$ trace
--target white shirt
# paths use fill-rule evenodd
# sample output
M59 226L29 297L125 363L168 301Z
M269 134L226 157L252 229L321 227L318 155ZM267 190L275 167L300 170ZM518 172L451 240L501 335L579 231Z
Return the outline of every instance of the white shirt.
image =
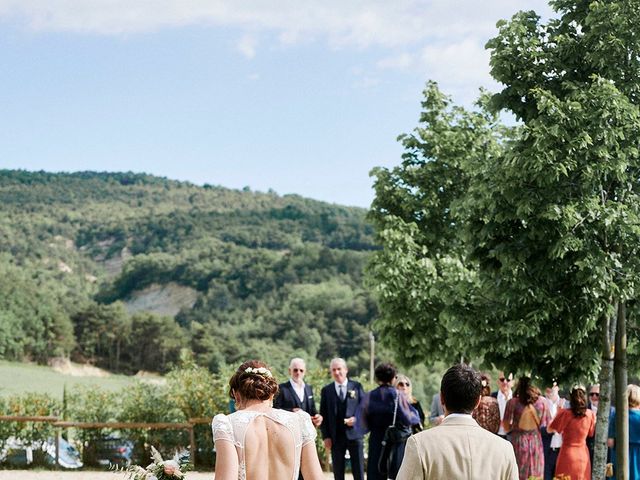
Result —
M290 383L298 397L301 402L304 402L305 391L305 384L303 381L301 385L299 385L291 379L290 378Z
M455 413L451 413L444 418L454 418L458 417L467 418L472 418L472 415L470 414Z
M342 391L345 399L347 396L347 389L348 379L344 379L346 380L342 383L339 383L335 381L334 380L334 384L337 396L340 398L340 388L338 387L342 386Z
M504 418L506 407L506 402L512 398L512 393L511 389L506 397L501 390L498 390L497 397L499 407L501 424L498 433L500 435L506 435L506 431L504 429L502 425L502 421Z

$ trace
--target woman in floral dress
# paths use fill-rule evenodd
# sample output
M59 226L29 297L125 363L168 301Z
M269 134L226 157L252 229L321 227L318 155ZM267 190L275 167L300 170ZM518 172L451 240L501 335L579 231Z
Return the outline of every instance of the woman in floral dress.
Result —
M530 477L542 477L544 473L544 456L542 440L540 430L540 425L547 425L551 419L546 401L541 397L538 389L532 385L529 377L521 377L516 388L516 396L507 402L503 423L504 430L510 433L510 438L514 449L519 470L519 480L526 480Z
M482 374L481 377L482 387L480 403L472 413L473 418L477 421L480 426L493 433L497 433L500 426L500 414L498 400L491 395L490 377L486 374Z

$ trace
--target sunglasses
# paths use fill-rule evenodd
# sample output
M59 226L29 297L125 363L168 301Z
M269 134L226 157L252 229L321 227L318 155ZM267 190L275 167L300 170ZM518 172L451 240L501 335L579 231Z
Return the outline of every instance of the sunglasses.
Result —
M591 392L590 391L589 396L599 397L600 394L596 392Z
M411 384L407 382L408 383L403 382L399 382L398 381L397 386L402 387L410 387L411 385Z
M293 368L292 370L293 372L297 372L304 373L305 370L303 369L297 368Z
M509 380L508 379L504 377L500 377L498 380L501 382L505 382Z

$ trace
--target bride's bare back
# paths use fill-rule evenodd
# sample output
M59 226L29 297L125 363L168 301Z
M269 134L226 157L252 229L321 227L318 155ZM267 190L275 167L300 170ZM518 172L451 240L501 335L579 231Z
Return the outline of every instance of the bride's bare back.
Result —
M284 426L265 416L261 416L254 419L247 430L245 438L245 462L247 466L246 475L246 480L265 480L293 478L297 476L295 456L293 454L296 450L292 432Z
M316 474L322 475L315 451L316 432L307 413L300 411L295 413L273 409L263 411L241 410L229 415L215 415L212 425L214 439L218 453L216 464L216 480L218 480L218 464L223 465L225 480L235 477L240 480L297 480L302 456L306 459L309 452L314 454L310 461L302 460L303 474L308 468L311 478L318 478ZM229 441L236 447L233 451L229 448ZM236 458L230 459L231 454Z

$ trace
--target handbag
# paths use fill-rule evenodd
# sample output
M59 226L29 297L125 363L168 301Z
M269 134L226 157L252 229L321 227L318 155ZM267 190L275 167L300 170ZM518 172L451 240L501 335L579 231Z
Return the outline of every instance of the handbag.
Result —
M378 460L378 470L382 475L386 476L389 471L389 467L393 456L392 454L398 444L406 442L406 441L412 433L410 428L396 425L398 402L398 395L396 391L394 406L393 423L387 427L384 434L380 456Z

